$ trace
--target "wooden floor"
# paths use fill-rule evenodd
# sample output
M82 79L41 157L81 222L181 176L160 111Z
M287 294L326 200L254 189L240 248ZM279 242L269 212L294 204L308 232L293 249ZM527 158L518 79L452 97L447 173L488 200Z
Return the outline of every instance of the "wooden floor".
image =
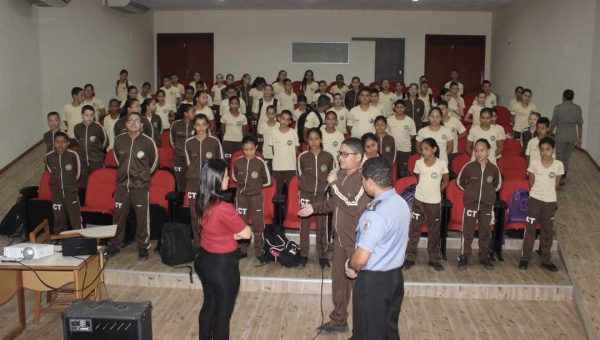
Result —
M399 324L402 339L421 340L475 339L498 340L513 340L522 339L533 340L564 339L578 340L586 339L573 302L475 300L436 299L428 298L404 298ZM288 294L243 292L238 296L231 324L231 339L242 340L300 339L311 340L316 334L314 330L321 322L320 296ZM198 339L197 319L202 298L201 292L178 289L128 287L108 285L108 291L113 301L152 301L153 340L166 340L170 339L187 340ZM42 315L40 325L34 326L29 312L27 328L17 340L36 339L62 340L62 323L59 314ZM16 316L14 309L15 297L0 308L0 338L13 326ZM317 339L344 340L351 335L345 334L322 335ZM323 307L326 319L333 306L330 298L326 296L323 300ZM30 312L33 307L33 293L26 292L26 306Z

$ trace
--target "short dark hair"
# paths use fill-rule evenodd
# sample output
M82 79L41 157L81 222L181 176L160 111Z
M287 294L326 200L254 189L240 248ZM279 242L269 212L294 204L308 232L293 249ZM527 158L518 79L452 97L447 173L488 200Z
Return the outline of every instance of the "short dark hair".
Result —
M360 154L361 156L364 155L364 147L362 142L359 138L355 137L351 137L351 138L345 140L341 143L347 145L352 151Z
M329 97L325 95L320 95L317 100L317 107L327 106L330 105L330 101L331 102Z
M339 93L336 93L332 96L335 98L337 96L339 96L343 98L342 94L338 92Z
M381 115L380 115L375 118L374 123L375 124L379 121L383 121L387 126L387 120L385 116Z
M303 95L300 95L298 98L297 102L299 103L304 102L302 103L307 103L308 101L307 102L307 97Z
M353 76L355 77L352 77L351 81L352 79L352 81L357 80L360 82L360 78L357 76Z
M253 135L247 135L245 136L244 136L241 142L241 145L244 145L250 143L254 143L252 144L257 145L257 142Z
M491 116L493 116L493 113L491 108L487 107L486 107L482 109L481 108L480 115L480 116L484 114L485 113L487 113Z
M554 150L555 146L555 140L553 138L549 137L544 137L539 143L539 147L540 147L544 144L549 144Z
M73 96L77 95L84 90L80 87L75 87L73 88L72 88L71 92L71 96Z
M448 107L449 106L447 101L443 100L439 100L441 101L438 101L437 106L439 107L441 105Z
M337 119L337 113L335 111L329 110L331 111L327 111L325 115L326 120L329 115L334 115L334 118Z
M401 99L399 99L394 102L394 107L398 105L406 106L405 101Z
M370 94L371 93L369 88L365 87L363 87L363 88L359 90L359 95L363 93L364 92L366 92L369 96Z
M63 137L68 141L69 141L69 137L68 136L65 132L61 131L57 131L54 135L53 140L56 140L58 136L59 137Z
M190 90L195 93L196 92L194 87L188 85L188 86L185 87L185 92L190 91Z
M450 87L455 86L459 86L458 82L451 81L453 82L450 83Z
M484 80L482 83L482 86L486 84L489 84L491 87L492 83L488 80Z
M521 86L517 86L515 89L514 93L515 91L515 94L518 90L522 90L521 91L525 89Z
M60 120L60 114L58 112L54 111L51 111L53 112L49 112L47 115L47 118L50 118L51 116L55 116L59 117Z
M375 94L379 95L379 90L378 90L374 88L369 90L370 94Z
M283 84L289 83L287 82L291 83L291 79L287 78L285 78L283 82L285 83Z
M574 91L569 89L568 89L563 92L563 97L567 100L572 101L574 98Z
M546 117L542 117L540 118L539 118L536 125L539 124L543 124L548 128L550 125L550 120Z
M232 90L237 91L237 89L234 84L228 84L227 86L226 84L225 90L226 92L230 90L230 89L234 89Z
M475 146L478 143L484 143L482 144L486 145L487 149L491 149L491 145L488 140L484 138L481 138L477 140L474 144Z
M523 94L528 93L530 93L532 96L532 91L529 89L527 88L523 90Z
M381 157L372 157L366 161L362 166L362 175L366 180L371 179L380 187L385 188L391 187L393 182L392 179L392 166L385 158Z
M538 112L532 111L529 116L533 115L537 117L539 119L541 118L541 114Z
M286 109L287 110L282 110L282 113L281 111L280 116L285 115L283 114L290 116L288 117L293 118L292 112L291 111Z
M94 110L93 106L89 105L84 105L82 108L81 112L82 114L86 111L90 111L95 112L95 108Z
M147 87L145 86L151 87L151 84L148 82L144 82L142 86L143 87Z
M267 112L271 109L273 109L276 113L277 111L277 110L275 106L276 105L268 105L265 112ZM283 112L282 113L283 115Z

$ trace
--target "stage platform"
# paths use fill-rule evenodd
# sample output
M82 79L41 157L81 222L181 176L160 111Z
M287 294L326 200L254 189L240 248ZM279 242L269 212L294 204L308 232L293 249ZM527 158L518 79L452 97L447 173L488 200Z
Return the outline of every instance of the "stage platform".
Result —
M553 248L553 260L560 270L556 274L541 268L539 258L535 253L527 271L521 271L517 267L520 256L521 240L507 239L503 250L504 262L496 261L494 271L486 270L474 257L465 272L457 269L460 239L452 237L448 241L448 261L441 263L445 266L445 271L437 272L427 265L426 238L421 240L417 265L404 273L406 292L407 297L435 297L459 299L492 299L569 301L573 299L573 288L560 256L556 242ZM311 244L311 253L306 268L302 269L282 267L278 262L261 265L251 252L248 258L240 260L241 280L241 291L252 292L267 292L305 294L320 294L322 288L325 295L331 294L331 270L322 271L315 256L315 247ZM107 284L131 286L193 289L201 289L201 283L194 271L193 276L193 284L190 283L189 268L175 268L162 264L158 253L151 250L149 260L145 262L138 261L136 245L131 245L107 262L106 279ZM288 239L297 240L297 234L290 233ZM311 236L311 243L315 240ZM156 248L153 242L152 249Z

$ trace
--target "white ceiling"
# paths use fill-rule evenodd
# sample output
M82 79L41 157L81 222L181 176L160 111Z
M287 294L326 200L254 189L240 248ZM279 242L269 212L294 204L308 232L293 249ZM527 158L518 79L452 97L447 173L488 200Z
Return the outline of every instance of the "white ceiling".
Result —
M279 9L283 10L298 9L337 9L360 10L411 10L434 11L470 11L489 12L494 11L516 1L517 0L421 0L417 1L407 0L132 0L155 10L272 10Z

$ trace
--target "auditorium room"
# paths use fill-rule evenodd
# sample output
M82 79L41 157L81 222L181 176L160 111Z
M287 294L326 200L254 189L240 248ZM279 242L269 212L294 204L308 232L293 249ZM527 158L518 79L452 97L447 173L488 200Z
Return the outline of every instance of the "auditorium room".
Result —
M0 119L0 268L0 339L249 340L536 339L600 339L600 115L593 113L600 104L600 0L1 0L0 11Z

